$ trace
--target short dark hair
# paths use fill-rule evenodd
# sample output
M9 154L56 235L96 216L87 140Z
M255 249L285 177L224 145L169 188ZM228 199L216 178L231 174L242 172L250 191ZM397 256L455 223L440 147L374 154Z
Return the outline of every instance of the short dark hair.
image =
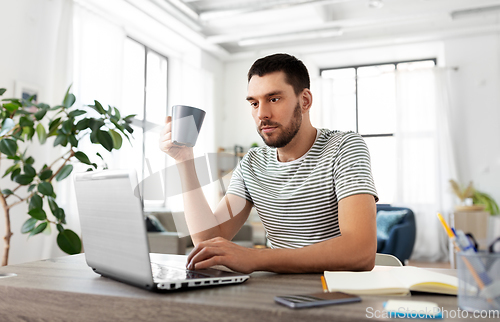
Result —
M310 89L310 80L308 72L302 61L291 55L282 53L278 53L261 58L255 61L248 73L248 83L255 74L261 77L268 74L281 71L284 72L286 82L293 87L296 95L297 95L305 88Z

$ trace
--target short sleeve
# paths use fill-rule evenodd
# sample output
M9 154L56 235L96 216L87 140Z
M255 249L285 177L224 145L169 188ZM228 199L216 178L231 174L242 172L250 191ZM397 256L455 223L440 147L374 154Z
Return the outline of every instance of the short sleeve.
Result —
M227 188L226 194L232 194L238 196L247 200L252 203L254 203L249 192L246 186L245 182L242 168L246 158L245 158L239 162L237 166L233 172L228 189Z
M360 135L355 133L350 132L345 134L340 143L338 153L335 159L333 173L337 197L339 201L346 197L358 194L370 194L374 196L376 202L379 201L371 171L370 156L366 143Z

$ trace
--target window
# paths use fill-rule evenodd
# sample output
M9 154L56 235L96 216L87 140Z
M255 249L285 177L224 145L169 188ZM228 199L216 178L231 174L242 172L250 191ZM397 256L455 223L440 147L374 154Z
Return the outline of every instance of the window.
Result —
M132 146L125 141L120 152L120 167L132 167L137 170L145 208L165 207L166 200L164 192L165 174L166 160L166 155L158 149L158 136L167 114L167 88L168 62L167 58L131 38L126 38L123 53L122 96L121 113L125 115L136 114L132 126L134 130Z
M355 131L363 136L370 151L372 167L372 172L381 203L392 203L394 199L397 176L397 147L394 135L397 125L396 71L407 71L417 69L435 67L436 59L426 59L426 60L359 66L321 70L321 77L331 81L330 86L333 110L328 113L332 129L344 131Z

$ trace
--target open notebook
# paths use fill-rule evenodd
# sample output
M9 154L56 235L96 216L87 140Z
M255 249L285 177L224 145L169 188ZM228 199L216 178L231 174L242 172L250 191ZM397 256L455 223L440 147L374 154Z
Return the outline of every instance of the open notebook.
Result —
M458 290L458 277L435 272L420 268L409 266L403 266L401 267L377 267L373 270L368 272L335 272L325 271L324 273L328 288L330 292L337 291L341 291L346 293L366 295L372 294L389 295L405 295L412 291L417 291L456 295Z

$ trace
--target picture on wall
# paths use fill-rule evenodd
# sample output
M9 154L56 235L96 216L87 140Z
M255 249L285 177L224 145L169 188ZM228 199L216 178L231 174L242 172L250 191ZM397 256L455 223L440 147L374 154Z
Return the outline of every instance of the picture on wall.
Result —
M20 81L16 81L15 86L15 97L18 98L26 99L26 100L33 96L33 103L37 103L39 99L39 88L35 85Z

